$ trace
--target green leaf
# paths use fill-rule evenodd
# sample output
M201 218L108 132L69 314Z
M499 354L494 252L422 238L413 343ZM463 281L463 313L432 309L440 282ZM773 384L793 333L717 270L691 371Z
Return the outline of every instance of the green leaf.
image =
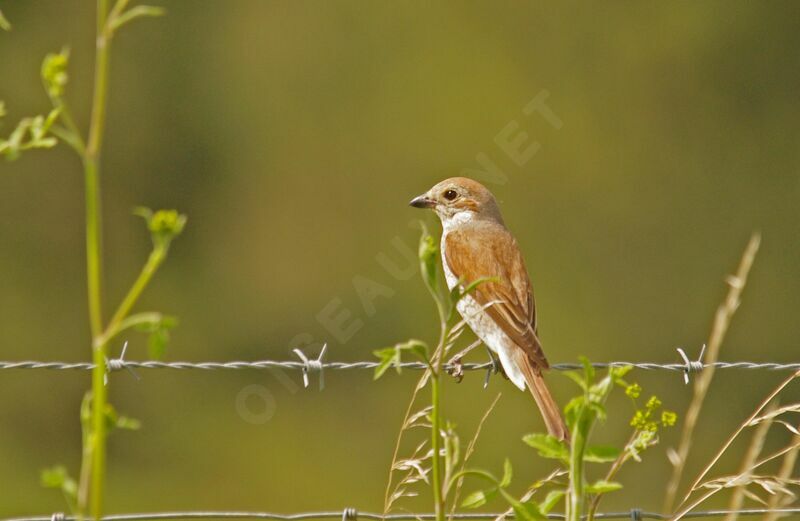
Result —
M115 427L122 430L139 430L141 427L141 423L138 419L132 418L125 416L118 416L116 422Z
M162 359L165 353L170 337L170 332L166 329L158 329L149 335L147 344L148 346L148 354L151 359L156 360Z
M91 407L92 401L91 392L87 391L84 396L81 402L79 417L84 428L89 428L91 425Z
M461 506L463 507L472 509L477 508L486 504L497 494L497 488L493 488L486 490L477 490L471 493L462 501Z
M41 486L60 490L64 496L71 510L75 510L77 505L77 497L78 485L75 479L72 478L64 466L58 465L53 467L41 470L40 479Z
M393 347L385 348L373 351L373 354L379 358L381 363L375 368L374 379L379 379L393 364L396 368L399 374L401 371L400 365L402 352L409 351L425 363L429 363L428 356L428 347L426 343L417 339L412 339L406 342L397 344Z
M593 446L586 449L584 455L584 461L598 463L614 462L621 454L621 450L612 446Z
M540 504L540 508L543 513L546 514L550 512L566 494L566 491L562 489L558 489L554 490L551 490L547 495L544 501Z
M618 490L622 488L621 484L617 482L612 482L604 480L599 480L594 483L586 486L585 491L591 494L602 494Z
M2 11L0 11L0 29L7 30L5 31L10 31L12 27L8 20L3 15Z
M501 494L511 506L517 521L541 521L547 519L546 515L542 511L537 503L533 501L523 503L512 496L508 493L501 489L500 490Z
M428 361L428 353L429 349L426 343L420 340L412 339L402 344L398 344L395 349L399 351L409 351L420 359L421 361L426 362Z
M379 379L393 364L396 359L399 363L399 354L394 347L390 347L373 351L374 355L379 358L380 362L376 368L374 374L374 380ZM395 364L398 372L400 372L400 367Z
M120 416L111 404L107 404L105 411L106 424L107 432L111 432L113 429L130 430L140 430L141 424L139 420L121 415Z
M513 473L511 461L507 458L504 461L503 476L499 484L500 488L505 488L509 486L511 482Z
M569 462L569 450L567 446L564 442L559 440L548 434L539 433L527 434L522 438L525 443L537 450L540 456L551 459L557 459L565 462Z
M531 502L522 503L518 502L512 505L512 508L515 514L515 519L527 521L537 521L546 520L547 516L541 511L537 505Z
M145 312L132 315L123 320L119 329L121 331L132 326L135 330L146 333L151 333L159 329L173 329L178 325L178 321L177 317L165 315L155 312Z
M613 388L614 384L614 380L610 373L597 383L591 386L589 390L589 397L591 402L599 404L603 403Z
M572 380L585 392L588 390L588 386L584 377L582 373L575 371L567 371L563 373L563 374Z
M634 368L630 365L626 365L624 366L616 366L609 368L609 372L612 379L617 383L624 385L623 377Z
M588 402L587 406L588 410L592 412L597 418L601 420L606 420L607 414L604 404L601 402L593 402Z
M77 485L74 479L70 477L68 472L65 467L61 465L57 465L50 468L42 469L40 476L40 481L42 486L46 488L54 488L61 489L66 494L71 497L76 497L77 489Z
M588 358L582 356L579 359L583 367L584 377L585 382L589 385L594 381L595 377L595 370Z
M572 430L584 407L585 403L585 399L584 395L579 395L571 399L564 408L565 420L570 430Z
M139 5L130 9L109 21L109 26L112 31L114 31L126 24L136 19L144 17L158 17L163 16L166 12L164 8L144 5Z
M435 239L429 234L426 226L421 222L422 230L419 245L418 255L424 282L430 291L435 294L439 291L436 282L436 267L438 248Z
M148 333L148 354L151 359L159 360L163 357L171 337L170 330L174 329L178 324L178 320L176 317L163 315L156 312L145 312L129 316L119 326L117 334L129 328L133 328L138 331Z

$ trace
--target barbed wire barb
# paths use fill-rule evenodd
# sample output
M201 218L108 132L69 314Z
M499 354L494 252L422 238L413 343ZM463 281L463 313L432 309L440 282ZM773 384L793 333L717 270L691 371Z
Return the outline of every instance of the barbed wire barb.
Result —
M108 385L109 374L112 372L122 370L123 368L130 372L136 380L139 380L140 378L133 368L127 365L124 359L128 345L128 341L125 341L121 350L120 356L115 359L105 359L106 367L106 371L104 377L104 385Z
M707 345L703 344L699 355L697 361L690 360L684 350L680 347L676 348L679 354L684 361L685 365L684 374L684 381L687 386L690 380L689 376L691 372L700 372L705 368L703 360Z
M319 389L324 390L324 367L323 359L327 350L327 342L321 349L320 353L316 359L308 359L306 355L298 348L293 349L293 352L300 358L304 365L302 366L304 387L308 389L309 383L309 372L313 370L319 372Z

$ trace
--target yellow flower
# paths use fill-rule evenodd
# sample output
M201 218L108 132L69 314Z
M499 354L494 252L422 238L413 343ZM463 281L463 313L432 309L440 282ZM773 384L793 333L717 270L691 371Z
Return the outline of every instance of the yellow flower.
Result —
M656 396L652 396L648 401L646 405L646 408L651 411L656 409L660 407L662 403Z
M670 411L663 411L661 415L661 424L667 427L674 426L677 421L677 413Z
M637 410L634 415L630 422L631 426L637 429L644 429L647 423L646 415L641 410Z
M628 385L625 390L625 394L631 398L637 398L640 396L642 389L640 385L636 383Z

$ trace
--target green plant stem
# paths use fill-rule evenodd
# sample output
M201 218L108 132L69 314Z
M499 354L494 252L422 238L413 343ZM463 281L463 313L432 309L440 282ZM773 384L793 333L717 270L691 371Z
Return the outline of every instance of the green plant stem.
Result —
M570 457L569 480L570 483L567 498L566 521L581 521L581 517L584 501L584 456L588 433L581 424L590 421L585 417L589 414L584 405L576 422L572 432Z
M84 397L81 403L80 417L81 421L82 444L81 463L79 481L79 486L77 496L77 506L79 515L79 519L83 519L83 512L89 496L89 490L92 455L91 450L91 409L90 404L92 399L91 392L87 392Z
M85 162L86 238L87 284L90 324L93 341L102 333L102 259L99 173L96 160L86 157Z
M94 90L89 137L87 147L87 155L91 157L97 157L100 151L104 134L107 95L108 91L108 76L111 36L108 30L107 24L109 8L109 0L97 0L97 27L96 44Z
M108 82L109 47L110 41L106 26L109 7L108 0L97 0L97 18L94 89L88 141L83 159L85 179L86 223L87 284L94 367L92 374L92 434L89 439L91 444L90 509L92 517L99 519L102 514L106 451L106 436L105 413L107 406L107 390L105 384L106 362L106 343L100 340L102 333L102 263L99 159L104 131ZM79 512L82 516L86 511L85 497L83 504L79 505Z
M110 321L103 336L104 340L111 337L108 337L118 331L121 324L128 315L138 299L166 257L167 251L165 247L155 247L148 258L139 275L134 283L131 287L116 311Z
M435 353L435 368L431 368L432 408L431 434L432 458L432 483L435 508L436 521L444 521L446 513L445 499L441 478L441 460L440 456L441 438L441 395L440 391L442 364L445 357L444 348L447 335L447 325L443 307L439 306L441 325L441 337Z
M431 447L432 445L432 484L436 521L444 521L445 515L444 500L441 480L440 457L440 415L439 411L440 399L440 382L438 374L433 374L431 378L432 398Z
M440 456L441 438L441 423L440 390L442 366L445 355L444 351L448 332L448 313L442 300L435 288L429 288L436 302L440 323L440 337L438 345L434 353L434 366L431 370L432 402L431 440L432 452L432 482L436 521L444 521L446 514L445 498L441 476L441 460Z
M637 437L639 431L635 429L629 440L626 444L622 452L612 464L604 479L609 482L613 480L614 477L626 461L631 457L628 449ZM590 502L586 517L587 521L593 521L603 494L595 494L592 498Z

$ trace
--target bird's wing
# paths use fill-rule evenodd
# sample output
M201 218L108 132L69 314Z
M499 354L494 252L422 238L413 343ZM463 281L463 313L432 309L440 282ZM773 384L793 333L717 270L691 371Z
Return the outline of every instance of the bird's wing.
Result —
M532 289L522 256L515 239L503 228L493 227L489 229L454 230L448 233L445 240L445 259L452 273L463 281L464 286L482 278L495 278L477 286L471 295L512 340L525 352L538 370L545 369L549 367L537 334L535 306Z

